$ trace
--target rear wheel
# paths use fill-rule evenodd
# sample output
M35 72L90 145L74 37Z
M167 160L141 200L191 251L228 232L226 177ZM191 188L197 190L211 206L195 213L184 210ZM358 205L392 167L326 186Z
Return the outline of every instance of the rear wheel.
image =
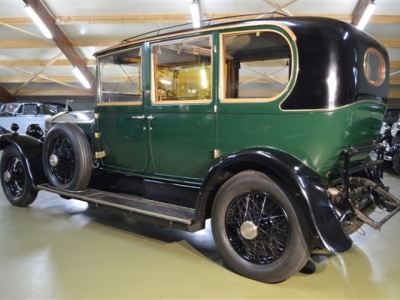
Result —
M222 255L231 268L238 273L249 278L269 283L279 282L285 280L300 270L307 262L310 254L309 252L310 238L307 232L307 227L299 212L295 207L288 194L277 184L263 173L252 171L244 171L232 177L221 187L216 196L212 211L212 229L215 241Z
M17 151L15 147L10 145L11 146L6 147L2 154L0 167L2 188L7 199L12 205L22 207L28 206L36 199L37 191L33 186L21 157L21 154Z
M76 124L68 123L55 124L49 131L45 139L43 149L43 165L46 176L50 184L56 187L63 189L76 191L85 189L90 181L92 161L90 146L87 139L82 130Z

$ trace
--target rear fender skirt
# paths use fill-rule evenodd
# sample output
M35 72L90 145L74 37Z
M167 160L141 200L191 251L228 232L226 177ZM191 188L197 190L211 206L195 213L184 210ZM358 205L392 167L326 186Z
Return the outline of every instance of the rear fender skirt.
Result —
M352 245L352 241L343 230L335 212L326 190L319 175L313 170L291 155L278 149L272 148L257 148L237 152L223 158L211 168L200 190L199 197L196 209L197 215L197 219L202 219L206 218L215 195L220 186L229 178L233 175L243 170L254 169L263 172L280 180L288 187L295 199L303 210L303 214L307 221L311 229L321 240L325 247L331 251L335 251L340 252L348 250Z
M43 169L42 162L42 147L43 143L39 140L27 135L21 135L13 133L8 133L0 136L0 150L4 150L7 146L12 145L16 148L21 155L25 168L31 181L34 188L36 189L36 185L47 182Z

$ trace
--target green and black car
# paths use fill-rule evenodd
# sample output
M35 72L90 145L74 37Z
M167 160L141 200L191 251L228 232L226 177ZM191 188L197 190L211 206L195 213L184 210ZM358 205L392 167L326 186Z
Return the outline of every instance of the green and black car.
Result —
M382 146L375 143L380 130L387 102L389 75L388 54L384 47L369 35L344 22L324 18L288 17L209 23L202 28L151 33L125 40L120 44L97 53L97 100L93 112L65 112L48 119L44 141L16 133L5 134L0 137L0 148L4 149L1 161L1 181L4 192L10 203L17 206L29 206L41 190L89 202L91 207L103 209L189 231L200 231L209 217L216 245L230 268L243 276L270 283L282 281L299 271L307 262L311 251L317 247L335 251L346 251L353 245L349 235L365 223L377 229L399 210L399 202L382 183ZM378 222L367 216L377 207L383 208L388 214ZM372 151L379 154L377 159L369 158Z

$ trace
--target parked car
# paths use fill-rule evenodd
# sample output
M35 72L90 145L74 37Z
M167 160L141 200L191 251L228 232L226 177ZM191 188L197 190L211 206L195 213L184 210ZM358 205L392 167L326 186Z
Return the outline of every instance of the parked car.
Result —
M399 202L382 183L382 151L376 160L371 160L368 153L382 147L374 143L379 133L385 111L389 84L389 63L387 51L378 41L349 24L332 19L304 17L288 17L221 23L208 22L203 28L161 33L157 32L130 39L95 54L97 61L97 100L93 112L65 112L46 119L46 136L43 143L33 137L14 134L3 134L0 138L0 147L3 151L0 169L2 187L9 202L16 206L27 206L33 203L39 191L45 190L62 196L87 201L93 207L192 232L204 229L207 219L211 218L212 231L217 247L232 270L246 277L270 283L286 280L305 266L315 246L341 252L350 249L352 242L350 235L365 223L377 230L400 210ZM385 217L378 222L368 216L377 207L386 210Z
M44 132L45 120L49 117L66 110L71 111L69 104L71 100L67 100L67 104L65 105L58 103L21 102L14 102L2 104L0 108L0 134L8 133L13 131L11 128L12 124L17 124L19 132L24 133L36 133L42 131ZM33 126L29 125L36 124Z
M378 140L378 142L382 143L384 147L384 160L391 164L397 174L400 174L400 118L390 126L385 122L383 122Z

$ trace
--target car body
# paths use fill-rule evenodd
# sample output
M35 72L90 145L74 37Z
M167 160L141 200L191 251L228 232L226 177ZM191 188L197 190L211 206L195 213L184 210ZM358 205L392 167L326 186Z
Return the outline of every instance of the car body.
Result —
M159 32L130 39L95 54L97 61L97 99L93 112L62 113L46 120L46 137L43 142L25 136L8 134L0 137L0 148L4 149L0 169L3 190L10 203L17 206L27 206L34 201L38 192L42 190L89 202L92 207L109 211L192 232L204 229L207 219L211 218L212 232L219 251L232 270L246 277L269 283L283 281L301 269L307 262L312 248L322 247L332 251L347 251L352 245L350 235L365 223L377 229L398 212L400 201L388 193L382 182L382 147L374 142L378 136L386 107L389 82L388 54L385 48L370 36L347 23L325 18L290 17L209 24L199 29ZM377 207L387 210L387 216L378 223L367 216ZM370 151L378 151L378 160L370 160Z
M29 102L13 102L2 104L0 108L0 134L8 133L14 131L10 128L12 124L17 124L19 128L19 132L25 133L30 125L37 124L44 132L45 124L45 120L49 117L66 110L70 110L68 104L67 106L59 103L51 103Z

